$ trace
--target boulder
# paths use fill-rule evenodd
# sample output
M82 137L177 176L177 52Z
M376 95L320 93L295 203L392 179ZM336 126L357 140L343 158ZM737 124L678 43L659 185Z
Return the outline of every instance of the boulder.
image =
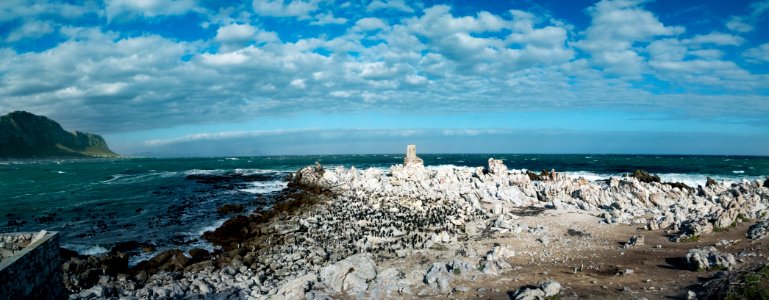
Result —
M507 175L508 171L507 167L502 160L498 160L491 158L489 158L488 163L488 167L489 173L497 175Z
M538 286L528 286L519 288L514 295L514 299L519 300L538 300L553 297L559 294L561 289L561 284L558 282L553 280L549 280L542 283Z
M433 289L439 291L444 294L451 292L450 281L450 275L446 266L446 264L439 262L435 262L430 268L424 277L424 283Z
M661 180L659 176L652 174L651 174L644 170L635 170L631 176L634 177L640 181L645 183L660 182Z
M370 253L364 253L351 256L341 261L323 268L320 273L321 282L336 292L348 291L357 293L364 291L368 288L368 282L377 277L376 265Z
M640 246L644 245L644 235L634 235L627 241L623 247L625 248L629 248L635 246Z
M402 295L411 294L409 286L410 284L407 282L405 274L399 270L394 268L390 268L380 272L375 279L375 280L370 283L369 290L369 299L392 299Z
M305 297L305 293L309 291L317 280L317 276L311 273L303 276L298 277L285 283L278 288L276 294L271 299L281 300L302 299Z
M724 269L731 270L736 264L735 257L729 253L721 253L714 247L713 246L696 249L692 249L685 255L684 260L688 267L692 270L698 271L701 270L713 270Z
M754 240L757 239L761 239L765 237L766 237L767 233L769 233L769 221L761 221L751 226L748 230L747 235L748 239Z

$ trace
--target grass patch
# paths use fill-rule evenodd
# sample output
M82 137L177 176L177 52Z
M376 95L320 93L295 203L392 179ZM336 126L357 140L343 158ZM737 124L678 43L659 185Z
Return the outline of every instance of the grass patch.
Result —
M698 242L700 237L698 236L692 236L685 238L679 241L681 242L686 243L691 243Z
M458 268L454 268L452 272L455 274L453 275L459 275L461 274L461 270Z

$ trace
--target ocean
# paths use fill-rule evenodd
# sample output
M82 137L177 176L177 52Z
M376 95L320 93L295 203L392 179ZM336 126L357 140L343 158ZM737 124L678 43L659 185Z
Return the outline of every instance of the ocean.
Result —
M161 251L177 247L186 250L197 247L211 249L210 245L200 239L202 232L216 228L229 216L217 214L217 208L225 204L242 204L247 212L256 209L269 209L279 192L286 187L288 174L317 161L327 167L387 168L391 165L402 163L403 154L381 155L349 155L192 158L133 158L20 161L0 161L0 232L49 230L61 232L63 246L84 254L97 254L106 252L117 242L134 241L156 245L156 251L133 257L132 264ZM597 180L642 169L660 175L663 181L682 182L691 186L704 185L707 176L726 183L745 180L762 180L769 175L769 157L711 156L587 155L478 154L420 154L428 168L486 166L489 157L503 159L509 168L535 171L555 169L573 176L582 176L590 180Z

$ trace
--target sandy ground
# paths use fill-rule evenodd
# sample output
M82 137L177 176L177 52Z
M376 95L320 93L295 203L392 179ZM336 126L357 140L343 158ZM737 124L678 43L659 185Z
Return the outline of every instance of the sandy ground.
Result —
M447 297L458 299L510 299L512 294L521 286L532 285L551 279L563 284L560 299L680 299L701 280L711 276L716 272L697 272L686 269L681 265L682 259L689 249L713 245L722 240L740 240L737 244L729 246L717 246L718 251L732 253L741 264L761 264L766 263L767 241L749 242L744 235L752 222L744 222L723 232L718 232L702 237L696 242L677 243L669 241L670 236L664 231L647 231L640 225L613 225L599 224L599 219L588 212L568 212L547 210L540 215L520 217L518 222L533 227L542 226L544 234L521 232L486 237L468 242L464 245L448 245L435 247L428 253L415 253L404 259L386 259L378 263L380 268L395 267L402 270L427 270L433 262L443 259L448 260L455 256L460 247L473 247L481 256L497 243L515 251L516 255L506 260L514 267L506 270L499 276L479 275L455 277L451 286L459 290ZM632 235L645 235L645 244L626 248L622 247ZM566 233L570 228L587 233L591 236L571 236ZM550 239L545 245L536 239L544 235ZM739 252L750 252L756 256L740 256ZM433 296L415 297L413 298L436 298Z

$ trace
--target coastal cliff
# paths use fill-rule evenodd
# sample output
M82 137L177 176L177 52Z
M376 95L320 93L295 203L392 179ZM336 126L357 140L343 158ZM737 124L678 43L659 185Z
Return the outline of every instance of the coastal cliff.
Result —
M115 157L119 155L110 150L105 140L99 135L77 131L71 132L66 131L56 122L46 117L22 111L16 111L0 117L0 159L5 158L52 158L75 157Z

